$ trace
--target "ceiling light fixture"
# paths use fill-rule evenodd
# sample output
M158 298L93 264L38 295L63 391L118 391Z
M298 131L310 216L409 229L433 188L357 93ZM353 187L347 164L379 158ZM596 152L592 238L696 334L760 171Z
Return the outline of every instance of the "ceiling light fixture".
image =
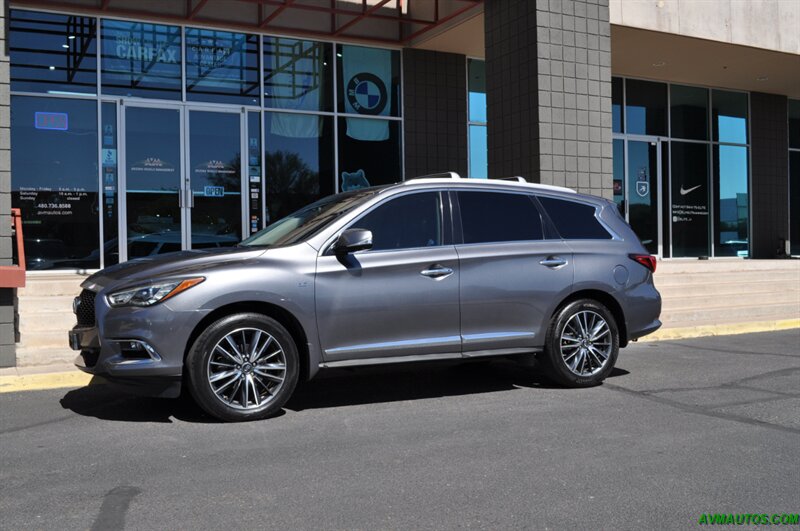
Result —
M665 66L667 63L664 61L658 61L660 62L652 63L653 68L654 67L658 67L657 68Z
M62 44L61 46L66 49L70 47L69 46L68 44Z
M756 78L756 80L760 82L766 81L770 78L767 76L761 76Z

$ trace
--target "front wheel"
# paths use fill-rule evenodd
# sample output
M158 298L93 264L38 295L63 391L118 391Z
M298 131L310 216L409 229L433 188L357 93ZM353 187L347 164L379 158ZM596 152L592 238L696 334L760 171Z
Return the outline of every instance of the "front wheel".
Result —
M545 343L544 359L548 374L557 382L568 387L587 387L599 384L607 377L614 367L619 349L619 334L616 322L610 311L599 302L589 299L581 299L566 305L555 315L547 332Z
M298 353L292 337L282 325L270 317L253 313L242 313L221 318L209 326L196 340L187 357L187 368L190 392L201 408L211 415L225 421L242 421L266 418L278 412L291 395L297 383L299 371Z

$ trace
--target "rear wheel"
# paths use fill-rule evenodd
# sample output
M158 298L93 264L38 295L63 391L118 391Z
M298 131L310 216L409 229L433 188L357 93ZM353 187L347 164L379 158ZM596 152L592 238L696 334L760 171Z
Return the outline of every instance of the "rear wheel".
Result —
M242 421L266 418L278 412L291 395L297 383L299 365L297 349L291 336L283 326L273 319L263 315L251 313L244 313L224 317L210 325L196 340L187 358L187 369L191 393L201 408L213 416L225 421Z
M587 387L596 385L603 381L613 369L617 358L619 347L619 336L617 324L611 312L599 302L589 299L582 299L567 304L555 316L548 330L545 342L544 359L548 374L557 382L568 387Z

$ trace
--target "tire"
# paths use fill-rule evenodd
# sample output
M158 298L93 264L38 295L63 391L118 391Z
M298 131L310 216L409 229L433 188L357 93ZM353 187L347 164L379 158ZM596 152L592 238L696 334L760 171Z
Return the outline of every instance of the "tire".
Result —
M548 375L556 382L566 387L575 388L591 387L599 384L610 374L616 362L619 350L619 334L617 325L613 315L603 304L591 299L580 299L566 305L558 311L551 322L546 334L543 364Z
M241 313L224 317L211 324L195 341L187 357L186 364L190 392L200 407L209 414L223 421L247 421L267 418L277 413L291 396L297 383L299 371L299 359L297 347L288 331L277 321L264 315L253 313Z

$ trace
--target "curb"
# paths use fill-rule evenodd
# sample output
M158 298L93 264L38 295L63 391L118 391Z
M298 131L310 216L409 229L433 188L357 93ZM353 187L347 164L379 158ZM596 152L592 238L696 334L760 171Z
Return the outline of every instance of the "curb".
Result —
M75 388L89 385L92 380L92 375L75 370L59 372L37 373L45 368L33 367L15 369L16 374L0 375L0 394L25 391L33 391L66 388ZM788 320L766 321L761 322L699 326L686 328L662 329L638 341L645 342L741 334L796 329L800 329L800 319L790 319Z
M669 340L717 336L724 335L734 335L763 332L786 330L800 328L800 319L788 319L769 321L713 325L708 325L684 328L660 329L654 333L637 340L641 342L645 342Z
M74 370L67 372L61 372L4 376L0 376L0 394L24 391L33 391L66 388L74 388L83 387L89 385L94 376Z

